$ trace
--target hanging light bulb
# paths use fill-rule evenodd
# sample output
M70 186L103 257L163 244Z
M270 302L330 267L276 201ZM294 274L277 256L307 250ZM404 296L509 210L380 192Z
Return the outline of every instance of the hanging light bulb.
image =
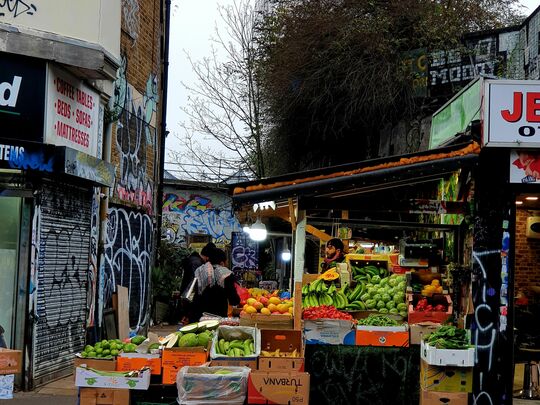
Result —
M284 244L284 248L281 253L281 257L283 261L287 262L291 260L291 252L288 247L286 239L285 238Z
M243 229L242 227L243 232L244 232L249 234L250 230L250 228L248 224L249 223L246 223L243 225Z
M257 218L256 222L251 226L249 233L251 239L255 241L261 241L265 240L267 236L267 232L266 227L260 220L260 218Z

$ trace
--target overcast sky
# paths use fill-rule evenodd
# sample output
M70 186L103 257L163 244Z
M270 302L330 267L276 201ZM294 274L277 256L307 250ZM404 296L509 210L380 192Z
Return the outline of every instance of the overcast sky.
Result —
M168 96L167 127L170 132L166 145L168 150L178 150L180 145L175 136L180 132L180 122L185 119L180 107L185 105L187 101L187 93L180 82L193 83L195 79L185 53L186 51L195 61L210 55L210 37L214 35L216 22L219 21L219 14L217 9L218 3L223 5L232 4L234 0L172 0L173 10L171 22L170 45L169 89ZM528 8L525 14L530 14L540 4L540 0L521 0L521 4ZM167 151L166 161L169 160Z

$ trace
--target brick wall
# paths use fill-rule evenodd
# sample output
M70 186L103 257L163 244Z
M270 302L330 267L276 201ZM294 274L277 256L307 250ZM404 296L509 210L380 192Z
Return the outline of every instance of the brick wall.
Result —
M516 216L516 230L515 253L515 289L516 293L521 289L531 285L540 285L540 239L530 239L526 238L526 222L528 216L538 215L538 213L523 209L518 209Z
M160 120L158 100L160 100L160 55L161 43L160 0L122 0L122 22L121 45L122 66L119 71L115 85L115 107L119 115L119 124L113 135L111 151L111 162L116 166L116 181L111 201L142 210L151 215L156 213L156 197L158 181L159 137Z

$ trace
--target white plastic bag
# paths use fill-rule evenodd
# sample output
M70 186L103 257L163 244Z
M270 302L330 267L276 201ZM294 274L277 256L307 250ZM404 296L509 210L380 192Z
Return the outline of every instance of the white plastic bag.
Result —
M254 353L250 356L245 356L244 359L255 359L260 355L261 349L261 335L260 330L254 327L244 326L230 326L220 325L217 330L217 332L214 336L210 353L210 359L216 359L221 358L230 359L226 355L217 353L216 349L218 340L222 338L226 340L231 341L236 339L241 340L252 338L254 342Z
M182 405L213 404L220 404L243 405L247 394L247 385L250 368L246 367L208 367L204 366L194 367L187 366L180 369L177 375L178 403Z

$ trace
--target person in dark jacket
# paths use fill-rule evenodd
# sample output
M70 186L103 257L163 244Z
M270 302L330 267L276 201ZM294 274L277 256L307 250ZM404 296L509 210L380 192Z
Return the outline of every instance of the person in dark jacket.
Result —
M197 293L194 299L190 316L190 322L197 322L204 312L224 317L227 317L228 305L236 306L241 302L235 287L235 279L233 274L229 269L225 267L226 259L226 255L224 251L215 247L209 254L209 261L196 269L195 274L197 281Z
M183 260L182 264L183 270L183 274L180 290L182 293L189 287L194 277L196 269L208 261L209 255L212 250L217 248L214 243L211 242L203 247L200 254L195 251ZM187 323L191 304L187 302L182 302L181 307L182 318L182 323Z

